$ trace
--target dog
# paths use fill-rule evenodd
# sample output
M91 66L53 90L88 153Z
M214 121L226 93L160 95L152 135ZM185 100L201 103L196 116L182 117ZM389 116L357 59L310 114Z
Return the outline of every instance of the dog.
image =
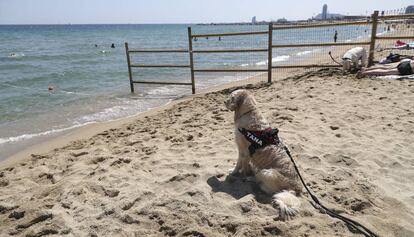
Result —
M301 189L297 174L292 163L287 154L283 142L279 139L278 143L269 145L256 149L253 153L250 148L253 142L240 131L265 131L269 129L270 125L257 108L257 103L253 96L245 90L237 90L232 92L229 99L225 101L225 105L229 110L234 111L235 135L235 139L238 149L238 159L235 167L231 174L234 175L246 175L253 174L256 182L264 193L272 195L272 202L273 206L279 209L279 219L284 220L289 219L299 213L300 205L300 199L297 197L301 194Z
M367 55L366 50L362 47L356 47L349 50L343 55L342 60L343 70L345 71L349 71L353 69L358 69L361 67L365 67L366 65L367 59ZM359 61L361 61L361 65L359 65Z

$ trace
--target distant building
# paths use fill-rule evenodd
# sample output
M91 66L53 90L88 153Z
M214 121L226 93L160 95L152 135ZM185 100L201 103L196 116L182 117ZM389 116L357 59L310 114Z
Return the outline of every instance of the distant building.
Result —
M256 16L253 16L252 19L252 24L256 24L257 23Z
M281 18L276 21L278 23L287 23L288 22L286 18Z
M326 19L325 20L335 20L340 20L345 18L345 15L332 13L327 13ZM314 19L317 20L324 20L323 18L322 19L322 14L320 13L317 15L316 15Z
M405 14L410 14L414 13L414 5L409 5L411 6L407 6L405 12Z
M326 20L327 18L327 8L328 8L327 4L324 4L323 6L322 13L322 17L321 15L322 19L322 20Z

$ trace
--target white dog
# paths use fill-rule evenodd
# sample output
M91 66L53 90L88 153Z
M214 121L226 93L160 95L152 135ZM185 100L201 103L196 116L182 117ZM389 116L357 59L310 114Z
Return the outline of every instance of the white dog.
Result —
M283 220L295 215L299 213L300 204L300 200L296 195L300 195L301 187L295 169L286 152L285 147L277 135L277 130L271 130L269 124L256 107L256 102L253 96L244 90L238 90L233 92L225 104L229 110L234 111L235 133L235 138L239 153L239 157L235 168L232 173L233 175L246 174L253 172L257 183L264 192L273 195L272 202L274 206L279 208L279 218Z
M367 55L366 50L362 47L356 47L349 50L343 55L342 60L343 70L348 71L354 68L356 69L360 68L359 63L360 59L361 61L361 67L365 67L367 59Z

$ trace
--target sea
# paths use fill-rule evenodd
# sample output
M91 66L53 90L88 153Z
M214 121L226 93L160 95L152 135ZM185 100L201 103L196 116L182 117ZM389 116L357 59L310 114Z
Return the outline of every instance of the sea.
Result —
M114 120L136 115L150 109L165 105L176 98L191 94L191 87L184 86L135 84L135 93L130 92L126 55L124 43L128 42L130 48L149 48L188 49L187 27L191 27L192 34L255 31L263 31L269 28L265 25L206 25L158 24L89 25L0 25L0 161L20 150L54 136L88 124ZM311 42L333 42L334 31L338 30L338 42L348 42L370 36L370 27L358 26L348 26L332 28L273 31L273 44ZM195 68L267 68L267 51L258 53L198 54L194 56ZM267 34L254 36L204 37L193 40L193 49L252 48L267 48ZM190 82L190 73L188 68L133 68L133 80ZM196 90L200 90L217 85L247 78L258 73L196 73ZM189 64L189 53L164 54L131 54L132 64ZM314 48L273 49L272 63L275 65L301 61L322 49Z

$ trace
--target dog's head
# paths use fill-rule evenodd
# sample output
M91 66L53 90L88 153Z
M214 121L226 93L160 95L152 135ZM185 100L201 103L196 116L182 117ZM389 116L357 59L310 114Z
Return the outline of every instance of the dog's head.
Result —
M228 109L232 111L247 111L255 108L256 104L257 104L253 96L245 90L237 90L233 92L232 92L230 96L230 98L225 101L225 104Z
M342 60L343 70L348 71L351 69L352 61L349 59L344 59Z

